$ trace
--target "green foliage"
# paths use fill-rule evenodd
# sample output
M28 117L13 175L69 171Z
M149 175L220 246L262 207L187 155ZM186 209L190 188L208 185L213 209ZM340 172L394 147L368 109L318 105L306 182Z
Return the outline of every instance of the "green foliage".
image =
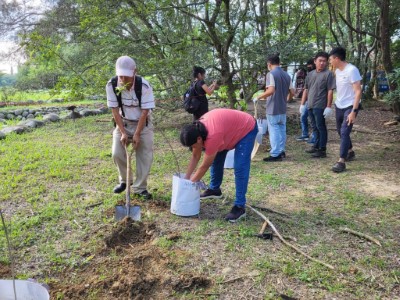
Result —
M390 75L389 73L387 77L389 84L393 87L395 87L395 90L392 90L386 94L383 98L388 104L393 105L400 105L400 68L396 68Z
M7 74L0 72L0 87L6 86L10 86L14 85L16 80L16 76L14 75Z
M7 102L11 101L12 97L17 93L17 89L16 89L12 87L4 87L0 88L0 96L1 101L6 102Z

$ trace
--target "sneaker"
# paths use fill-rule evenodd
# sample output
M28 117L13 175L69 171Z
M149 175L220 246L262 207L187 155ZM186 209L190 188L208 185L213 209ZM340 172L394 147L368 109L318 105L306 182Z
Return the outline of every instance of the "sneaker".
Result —
M222 193L220 189L213 190L211 189L207 189L200 195L200 199L221 199L222 197Z
M246 216L245 208L241 207L239 207L235 205L236 206L233 206L230 212L225 216L225 220L230 222L234 223L240 219Z
M270 156L268 157L263 159L263 161L268 162L282 161L282 155L280 155L276 157Z
M118 194L122 192L126 189L126 183L123 182L118 185L114 187L113 192Z
M325 158L327 157L326 152L326 150L323 150L319 149L315 152L311 154L313 155L310 155L314 158Z
M349 151L347 156L345 160L346 161L351 161L355 159L355 152L353 151Z
M286 158L286 155L285 151L282 151L280 155L282 158Z
M309 137L307 136L300 136L295 139L298 141L308 141Z
M334 166L332 167L332 171L338 173L345 171L346 167L345 163L340 162L336 162Z
M317 148L313 146L314 147L309 148L311 149L305 150L306 153L316 153L318 150L318 148Z
M151 200L152 198L152 194L151 194L146 190L143 191L139 193L136 193L134 194L135 196L145 200Z

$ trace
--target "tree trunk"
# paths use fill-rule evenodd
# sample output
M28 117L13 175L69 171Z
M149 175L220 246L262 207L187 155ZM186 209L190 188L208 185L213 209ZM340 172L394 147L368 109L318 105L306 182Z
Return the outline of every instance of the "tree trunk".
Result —
M350 50L349 52L350 56L350 57L354 57L354 42L353 33L351 29L349 29L348 32L348 39ZM345 7L345 11L346 21L350 24L352 24L351 19L351 10L350 6L351 4L351 0L346 0Z
M380 34L381 40L380 40L382 56L382 61L384 69L387 74L393 72L393 67L390 50L391 38L389 30L390 30L389 7L390 9L390 0L382 0L380 7Z

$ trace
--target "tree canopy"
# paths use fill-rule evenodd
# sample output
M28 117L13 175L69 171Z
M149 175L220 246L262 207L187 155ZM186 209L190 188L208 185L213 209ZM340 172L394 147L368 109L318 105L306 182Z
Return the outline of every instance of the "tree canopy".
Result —
M150 0L146 1L126 0L105 1L101 0L59 0L47 1L48 9L39 14L32 8L21 9L19 2L13 1L6 2L1 8L3 30L10 29L17 33L17 41L28 58L17 79L21 86L63 89L67 89L77 96L84 91L97 93L104 90L105 81L114 74L114 62L120 55L129 55L137 61L139 74L150 78L160 98L174 98L182 93L190 80L192 66L197 65L205 67L210 78L218 79L220 84L226 86L227 95L231 105L235 104L235 90L242 88L248 99L256 89L257 78L265 71L266 56L278 52L283 63L302 65L319 50L329 51L333 46L342 45L348 50L348 60L357 65L365 75L368 70L374 75L379 68L389 73L399 65L398 53L399 49L398 42L400 18L400 2L391 0L247 0L243 1L221 0L212 1L162 0Z

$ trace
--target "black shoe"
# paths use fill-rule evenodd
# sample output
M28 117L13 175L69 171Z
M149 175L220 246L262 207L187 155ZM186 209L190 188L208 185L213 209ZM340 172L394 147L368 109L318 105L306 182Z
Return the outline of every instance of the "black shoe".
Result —
M314 147L309 148L311 149L305 150L306 153L314 153L318 151L318 148L317 148L313 146Z
M236 206L233 206L231 210L231 212L226 215L225 220L233 223L246 216L245 208Z
M280 155L282 159L283 158L286 158L286 154L285 151L282 151Z
M270 156L268 157L263 159L263 161L268 162L282 161L282 156L280 155L276 157Z
M220 189L213 190L211 189L207 189L200 195L200 199L218 199L222 198L222 193Z
M334 166L332 167L332 171L338 173L345 171L346 167L345 163L340 162L336 162Z
M355 159L355 152L353 151L349 151L347 156L345 160L346 161L351 161Z
M136 193L134 194L135 196L145 200L151 200L152 198L152 194L151 194L146 190L143 191L139 193Z
M327 157L326 152L326 150L322 150L320 149L310 155L314 158L325 158Z
M123 182L118 185L114 187L113 192L118 194L119 193L123 192L126 188L126 183Z

